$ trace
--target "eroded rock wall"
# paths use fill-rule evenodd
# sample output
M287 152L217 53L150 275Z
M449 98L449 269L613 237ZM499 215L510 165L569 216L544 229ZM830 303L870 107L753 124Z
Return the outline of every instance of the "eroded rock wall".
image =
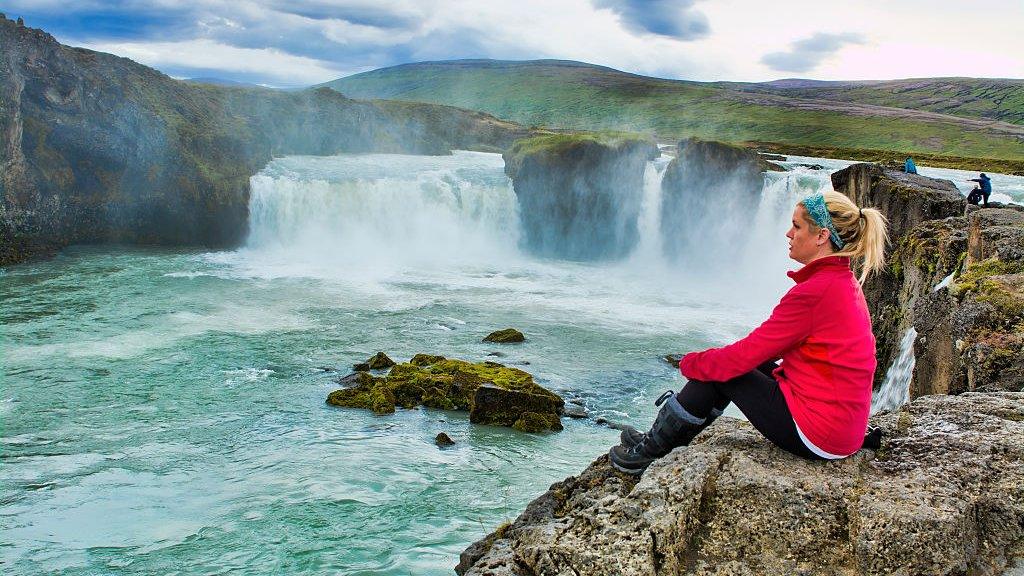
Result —
M620 259L636 247L639 238L638 223L643 197L645 168L648 162L660 154L654 141L640 136L593 134L579 134L555 134L520 140L504 153L506 174L511 178L519 206L523 248L535 255L585 261Z
M913 175L869 165L855 165L833 175L833 186L862 205L879 207L890 221L891 244L885 269L864 284L878 345L879 367L889 367L897 355L901 337L912 325L919 334L914 347L915 367L910 392L911 398L931 394L954 394L972 390L1021 390L1024 386L1024 262L1024 212L1017 206L966 209L966 203L950 182ZM875 378L880 381L886 373L880 369Z
M763 172L781 168L768 162L752 150L719 142L691 138L678 143L678 155L669 163L662 181L662 192L660 229L662 245L666 258L671 261L699 266L720 265L728 260L719 250L731 250L738 236L743 235L757 211L764 182Z

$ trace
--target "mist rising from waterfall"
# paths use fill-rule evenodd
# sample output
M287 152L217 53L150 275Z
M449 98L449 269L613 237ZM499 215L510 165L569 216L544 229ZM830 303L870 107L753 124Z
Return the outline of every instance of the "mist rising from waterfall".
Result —
M515 256L519 225L515 197L508 180L502 172L501 156L459 151L452 156L352 155L329 157L289 157L276 160L251 180L249 250L285 256L300 261L332 264L360 270L385 267L436 266L465 261L482 261Z

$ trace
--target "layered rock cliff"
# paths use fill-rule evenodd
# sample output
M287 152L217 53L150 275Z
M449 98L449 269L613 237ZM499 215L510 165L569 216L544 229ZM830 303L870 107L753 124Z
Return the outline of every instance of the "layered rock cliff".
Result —
M329 154L365 151L446 154L453 148L499 150L528 130L483 114L446 107L351 100L327 88L300 92L219 86L181 82L124 58L61 45L46 33L0 18L0 265L16 262L71 244L109 241L184 245L231 246L244 238L247 214L249 178L276 154Z
M719 142L690 138L679 143L677 156L669 163L662 181L662 197L660 229L663 250L667 258L674 261L685 261L700 266L712 264L707 258L723 261L713 248L732 245L738 233L734 225L735 217L750 222L759 204L764 181L763 172L783 169L767 161L752 150Z
M506 174L512 179L519 206L524 248L539 256L583 260L615 259L624 256L635 247L638 239L638 221L643 195L644 173L648 161L658 157L659 151L653 140L637 135L580 133L576 134L551 134L517 141L504 155Z
M888 367L898 353L902 336L912 327L919 333L914 348L915 365L909 396L956 393L972 390L1024 390L1024 212L1017 206L973 208L965 215L966 202L950 182L859 164L833 174L833 186L860 204L880 207L890 221L891 246L885 269L864 285L878 344L879 367ZM880 369L876 375L879 381L886 372Z

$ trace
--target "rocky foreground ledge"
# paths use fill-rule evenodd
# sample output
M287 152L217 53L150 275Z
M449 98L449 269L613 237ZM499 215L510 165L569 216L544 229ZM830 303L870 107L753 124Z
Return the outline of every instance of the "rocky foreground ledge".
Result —
M679 448L655 464L639 480L614 472L603 455L579 475L553 485L515 520L463 551L457 571L460 575L529 575L788 574L882 575L887 574L1001 574L1024 553L1024 392L921 397L897 412L883 414L872 419L885 433L880 451L865 450L846 460L828 463L803 461L774 447L745 422L724 418L700 435L690 447Z

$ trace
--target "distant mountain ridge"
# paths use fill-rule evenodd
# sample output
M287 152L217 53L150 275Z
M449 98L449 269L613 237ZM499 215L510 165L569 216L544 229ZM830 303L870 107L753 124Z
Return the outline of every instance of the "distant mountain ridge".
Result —
M665 141L690 136L737 141L760 141L804 145L886 150L1014 160L1024 160L1024 80L952 79L925 79L867 82L826 81L786 79L763 83L706 83L648 77L581 62L558 60L511 61L489 60L459 60L407 64L365 72L323 84L354 98L382 98L447 104L477 110L523 124L575 129L607 129L652 132Z

